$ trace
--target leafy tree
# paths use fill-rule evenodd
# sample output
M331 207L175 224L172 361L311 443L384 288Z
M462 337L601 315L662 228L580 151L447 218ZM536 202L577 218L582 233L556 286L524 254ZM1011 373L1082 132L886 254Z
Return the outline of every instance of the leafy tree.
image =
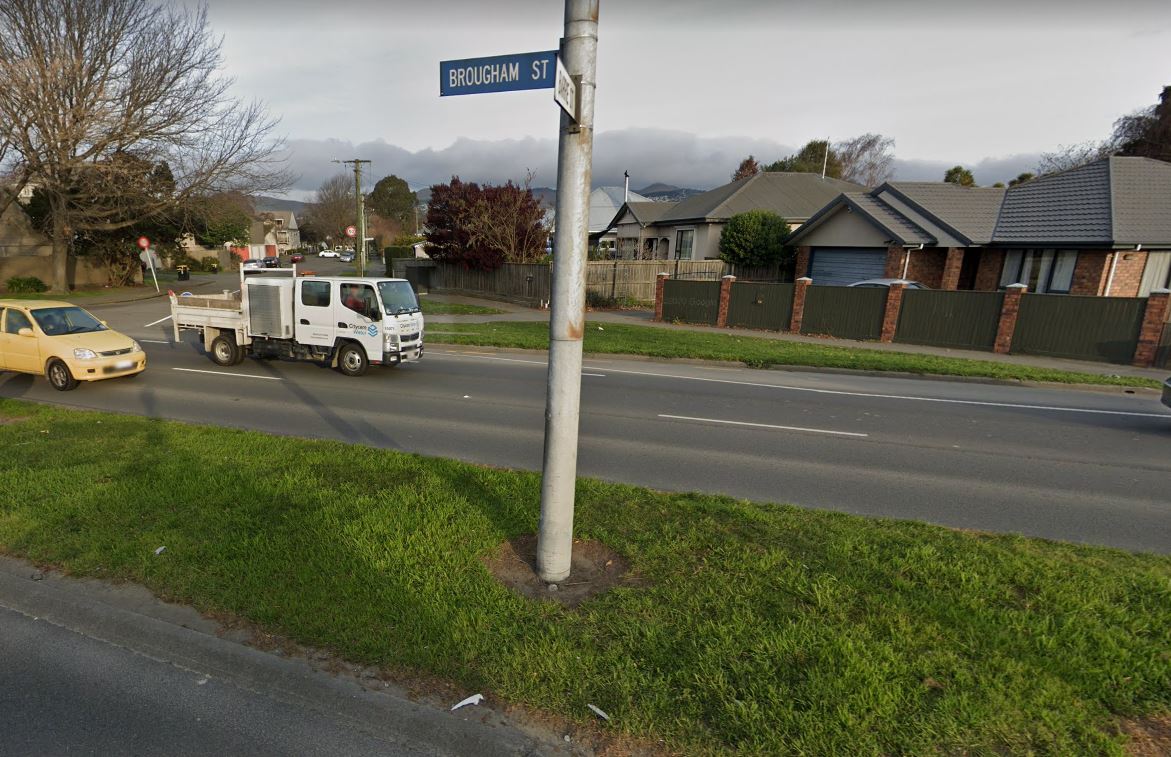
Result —
M482 186L453 177L450 183L432 186L427 218L428 254L435 259L461 263L468 267L483 270L493 270L505 262L535 262L543 256L548 236L543 209L527 184L519 186L510 181L500 186Z
M367 198L367 206L375 213L381 217L396 224L401 228L413 227L415 209L417 205L417 195L410 190L406 181L392 174L381 179L377 182Z
M0 144L20 187L33 180L49 204L49 233L53 241L53 290L67 290L67 259L72 243L90 233L115 231L173 213L177 203L223 191L274 191L288 186L288 176L273 158L281 143L271 138L274 125L260 103L243 104L230 96L231 79L220 75L220 43L209 30L206 8L192 10L147 0L11 0L0 3ZM158 170L142 174L142 164Z
M893 177L894 139L871 133L869 133L835 144L833 150L841 164L841 179L872 187L877 186Z
M839 156L826 140L814 140L807 143L797 154L783 158L765 167L764 171L775 172L800 172L821 174L824 164L826 177L841 178L843 167Z
M1016 186L1027 182L1036 177L1032 172L1024 172L1008 182L1008 186Z
M720 258L726 262L744 265L767 265L781 262L791 255L782 243L789 230L787 222L779 215L771 211L754 210L732 216L723 227L719 244Z
M736 181L754 176L762 170L752 154L750 155L742 161L732 176L732 181Z
M959 164L945 171L944 182L955 184L960 186L971 187L976 186L972 172Z

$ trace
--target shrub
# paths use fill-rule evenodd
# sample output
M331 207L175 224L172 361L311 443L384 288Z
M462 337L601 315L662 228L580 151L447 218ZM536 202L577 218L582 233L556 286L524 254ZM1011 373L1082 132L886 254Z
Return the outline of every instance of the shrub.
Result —
M722 230L719 244L720 258L726 262L744 265L764 265L782 262L791 252L785 248L783 241L788 231L787 223L780 215L769 211L754 210L732 216Z
M36 277L10 277L6 283L6 288L9 293L41 293L47 291L48 287L43 281Z
M201 270L208 272L217 272L219 268L219 261L217 256L205 256L199 260Z

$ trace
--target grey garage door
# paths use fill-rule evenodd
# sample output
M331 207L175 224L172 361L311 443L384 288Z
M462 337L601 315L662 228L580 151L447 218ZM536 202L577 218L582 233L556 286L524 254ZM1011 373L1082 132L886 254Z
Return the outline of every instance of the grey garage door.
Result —
M884 276L886 257L886 250L877 248L860 248L820 247L812 250L810 266L810 274L814 285L848 285L865 279L880 278Z

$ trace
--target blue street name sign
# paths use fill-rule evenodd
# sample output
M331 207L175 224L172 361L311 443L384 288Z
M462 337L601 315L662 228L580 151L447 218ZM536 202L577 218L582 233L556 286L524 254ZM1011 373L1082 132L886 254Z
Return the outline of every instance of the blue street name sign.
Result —
M555 88L557 50L440 62L440 96L447 96L522 90Z

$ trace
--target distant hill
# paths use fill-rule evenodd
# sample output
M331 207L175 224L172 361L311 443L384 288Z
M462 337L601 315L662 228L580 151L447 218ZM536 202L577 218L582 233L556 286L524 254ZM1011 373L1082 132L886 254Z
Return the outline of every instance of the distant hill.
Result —
M306 207L308 203L300 201L269 197L267 196L255 196L252 198L255 209L260 212L267 211L291 211L295 214L300 214Z
M637 191L638 193L655 201L668 202L676 202L701 193L706 190L678 187L659 182L657 182Z

